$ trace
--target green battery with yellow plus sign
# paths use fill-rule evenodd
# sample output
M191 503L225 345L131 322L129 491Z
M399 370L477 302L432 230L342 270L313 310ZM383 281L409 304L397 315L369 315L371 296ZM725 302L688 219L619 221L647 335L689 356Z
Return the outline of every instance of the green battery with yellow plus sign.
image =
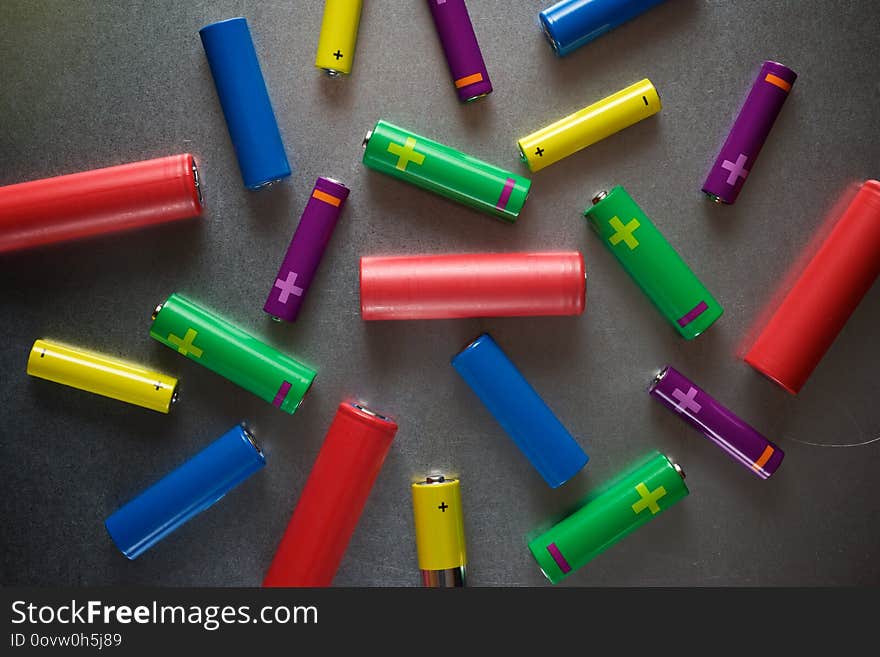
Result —
M602 191L592 199L592 207L588 207L584 213L591 227L596 231L603 242L661 313L685 339L694 339L715 322L724 312L721 306L622 186L616 186L608 192Z
M296 411L316 377L316 371L277 350L210 311L178 294L173 294L154 310L150 332L151 337L249 391L285 412L292 414Z
M684 482L684 473L680 466L671 462L665 455L655 451L642 463L625 473L599 493L595 494L584 506L530 542L528 547L542 571L551 583L557 583L666 509L685 497L689 492Z
M365 135L363 163L368 167L512 223L516 221L528 195L531 183L528 179L381 120Z

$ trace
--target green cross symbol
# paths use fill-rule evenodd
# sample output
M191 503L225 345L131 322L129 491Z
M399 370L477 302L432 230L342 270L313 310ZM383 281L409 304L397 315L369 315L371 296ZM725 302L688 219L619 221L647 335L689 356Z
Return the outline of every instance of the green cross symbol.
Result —
M203 350L195 346L193 343L198 333L194 329L188 328L183 339L173 334L169 334L168 338L168 342L176 346L179 353L185 356L191 353L195 358L199 358L203 355Z

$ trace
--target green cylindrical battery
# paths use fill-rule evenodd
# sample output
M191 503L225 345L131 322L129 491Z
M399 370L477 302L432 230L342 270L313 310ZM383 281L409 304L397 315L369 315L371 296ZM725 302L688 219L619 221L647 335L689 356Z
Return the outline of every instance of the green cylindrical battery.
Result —
M528 179L477 159L468 155L380 120L365 137L363 163L369 167L512 223L516 220L525 202L531 183Z
M596 195L584 213L590 225L630 275L660 311L684 338L693 339L704 331L722 315L723 309L622 186L616 186L609 192L602 192Z
M296 411L315 378L316 372L266 344L237 327L180 295L173 294L154 310L150 336L155 339L260 397L291 415Z
M545 575L553 584L557 583L658 514L688 494L682 469L658 452L654 452L646 461L620 477L595 496L584 506L529 543L528 547Z

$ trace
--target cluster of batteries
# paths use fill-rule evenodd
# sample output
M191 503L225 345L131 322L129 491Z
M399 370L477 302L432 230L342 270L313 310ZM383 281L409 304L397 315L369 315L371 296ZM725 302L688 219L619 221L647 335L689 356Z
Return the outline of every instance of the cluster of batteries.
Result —
M365 257L360 260L361 316L365 320L577 315L585 309L585 265L578 251ZM191 155L183 154L0 188L0 252L197 216L203 209L198 166ZM880 271L880 181L865 181L746 355L744 361L796 395ZM332 581L397 430L395 421L357 402L345 401L339 406L264 582L268 586L327 586ZM317 372L187 298L173 293L154 310L149 336L290 414L297 411ZM671 325L684 339L695 339L721 316L724 310L626 190L619 186L595 195L584 213L589 225ZM527 544L544 574L554 584L688 493L682 469L657 451L590 498L583 507ZM266 464L263 454L245 423L232 429L106 519L108 533L125 556L134 559ZM256 190L290 175L290 168L246 19L236 18L209 25L199 31L246 188ZM550 486L560 487L584 467L590 458L490 335L482 334L451 359L452 365ZM530 180L380 119L364 139L363 165L511 223L518 218L530 189ZM37 339L27 362L28 374L167 413L177 398L177 379L118 359ZM733 459L764 480L782 464L783 451L673 367L666 366L650 381L649 394L716 444ZM701 189L716 203L734 204L797 76L789 67L765 61ZM647 78L517 141L524 165L533 173L660 111L658 91ZM344 184L324 176L317 180L263 307L274 320L295 322L350 191ZM412 484L416 545L424 585L464 586L467 563L459 479L447 474L430 474ZM663 0L563 0L540 14L540 23L554 51L561 57ZM492 93L492 85L463 0L427 0L460 101L469 102ZM326 0L315 65L334 77L351 73L362 1Z

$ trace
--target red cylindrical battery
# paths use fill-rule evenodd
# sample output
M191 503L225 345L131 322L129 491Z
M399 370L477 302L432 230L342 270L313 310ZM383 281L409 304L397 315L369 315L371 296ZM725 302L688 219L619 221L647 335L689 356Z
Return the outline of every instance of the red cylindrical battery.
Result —
M545 252L541 253L493 253L376 257L362 257L360 263L361 314L364 320L440 319L476 317L576 315L583 312L585 305L585 270L583 256L578 252Z
M202 204L197 166L191 154L181 154L166 157L0 187L0 253L41 245L130 229L152 224L199 216Z
M793 394L797 394L865 294L880 274L880 181L869 180L862 184L858 192L744 357L746 362Z
M343 402L338 409L263 583L267 587L328 587L332 582L375 480L380 470L398 428L395 422L356 403Z

